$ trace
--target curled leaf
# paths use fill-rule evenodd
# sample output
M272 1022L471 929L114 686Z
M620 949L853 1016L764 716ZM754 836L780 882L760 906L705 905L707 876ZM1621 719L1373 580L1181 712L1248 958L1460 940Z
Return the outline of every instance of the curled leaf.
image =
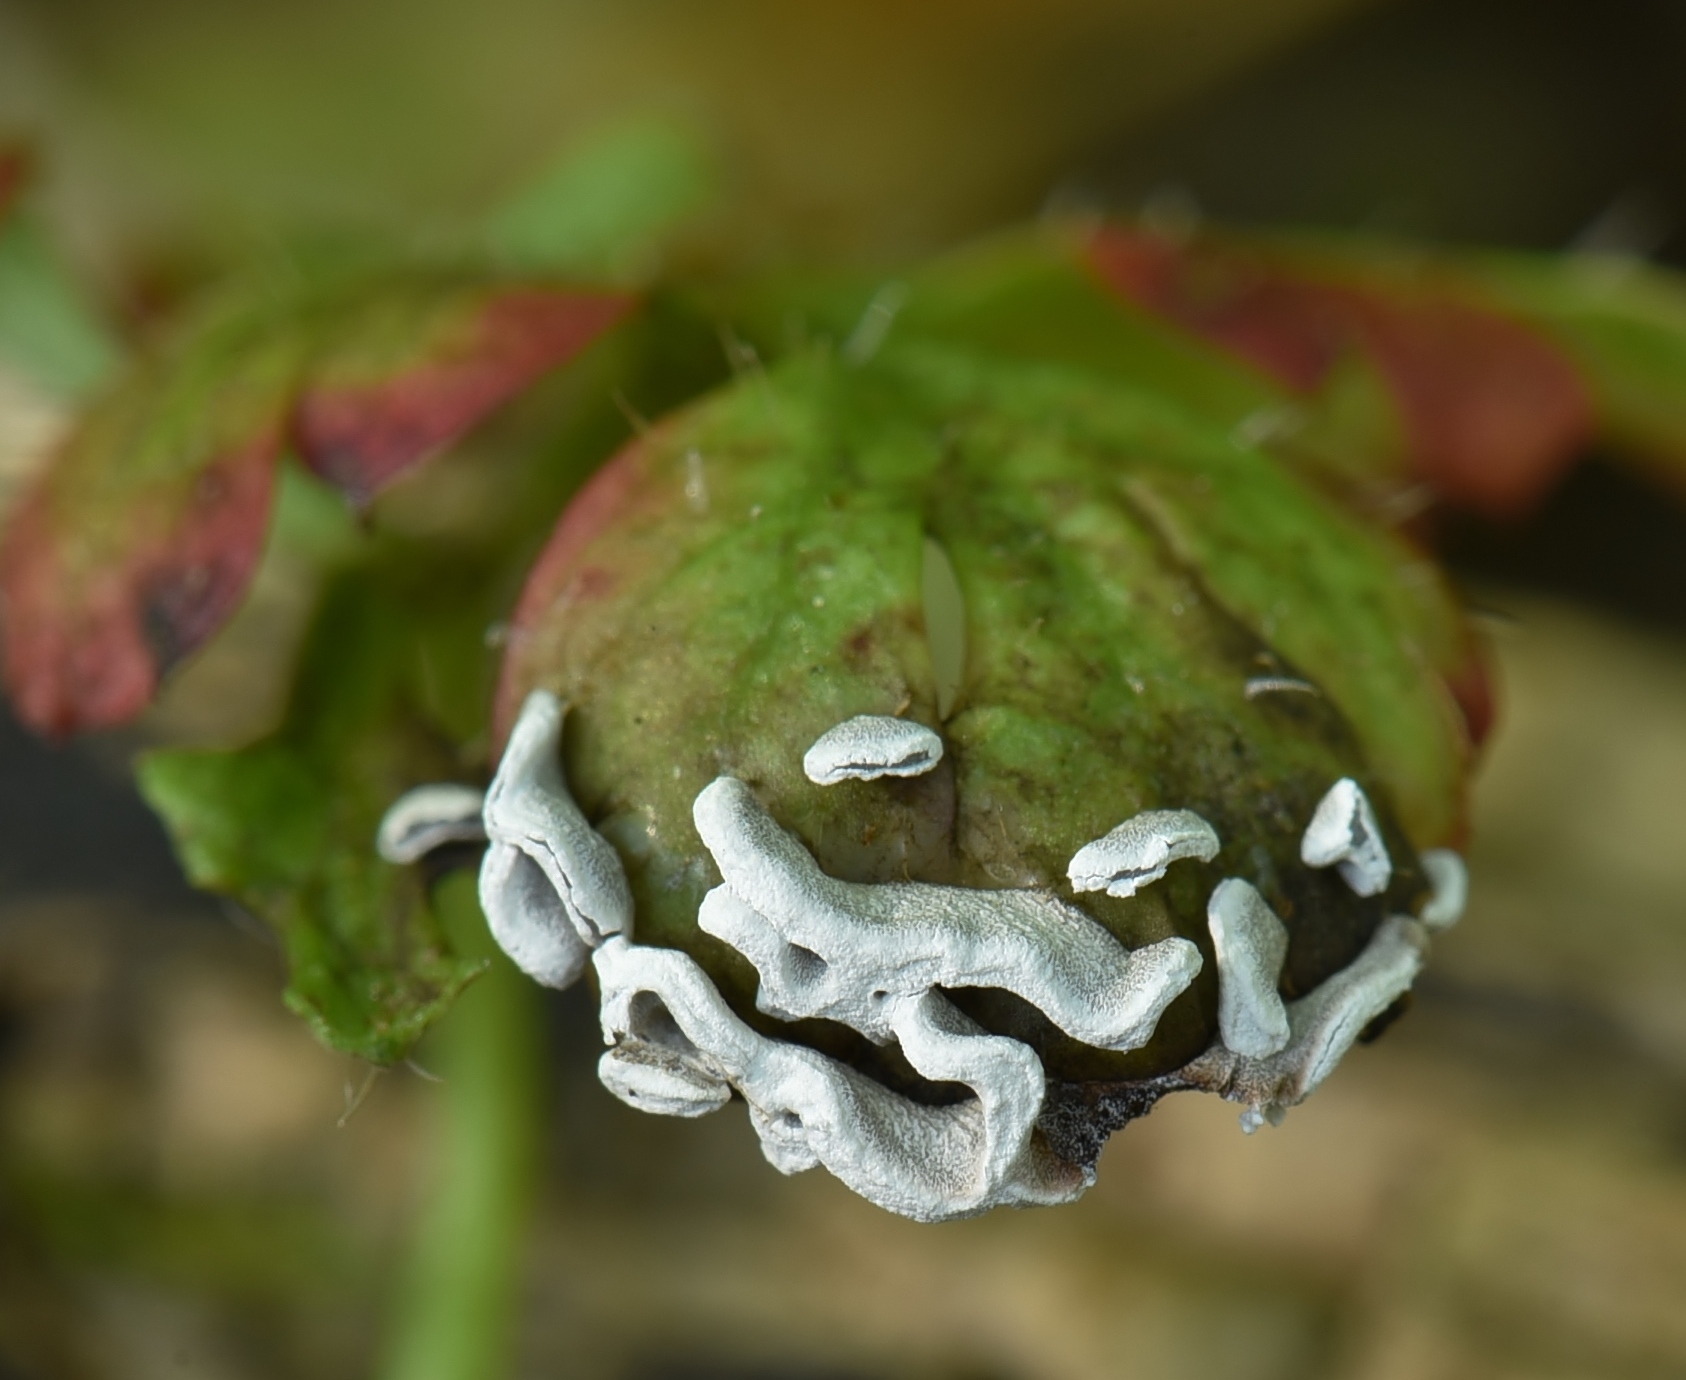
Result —
M1595 402L1600 440L1619 458L1629 458L1677 491L1686 486L1686 363L1686 285L1677 273L1622 257L1486 255L1468 265L1484 286L1518 315L1534 321L1578 367Z

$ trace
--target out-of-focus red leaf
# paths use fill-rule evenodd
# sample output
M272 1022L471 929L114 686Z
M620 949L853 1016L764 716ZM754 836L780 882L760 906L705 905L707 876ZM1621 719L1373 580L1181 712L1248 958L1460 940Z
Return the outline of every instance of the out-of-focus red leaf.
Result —
M1397 275L1367 278L1348 262L1321 272L1302 257L1294 258L1207 237L1174 240L1142 230L1109 225L1091 242L1091 259L1105 281L1130 301L1256 367L1297 395L1314 398L1342 357L1358 352L1384 381L1404 426L1413 471L1449 502L1500 515L1525 509L1561 474L1593 432L1590 394L1573 362L1548 337L1483 300L1471 286L1448 275L1403 282Z
M1450 672L1442 671L1442 677L1464 720L1471 746L1478 749L1489 735L1497 717L1497 706L1492 671L1483 649L1472 640L1468 657L1460 667Z
M297 313L226 314L141 364L119 389L94 409L13 516L0 555L6 685L22 719L41 732L57 735L118 723L145 708L163 672L210 637L237 607L259 562L268 526L277 459L287 443L359 504L416 463L443 448L504 401L574 354L631 310L627 296L460 279L398 283Z
M1174 240L1120 225L1101 228L1090 245L1092 258L1106 282L1132 302L1236 355L1298 394L1314 393L1351 340L1350 326L1326 292L1279 271L1252 256L1199 241Z
M56 736L127 720L147 705L163 672L212 633L231 614L246 589L264 545L280 443L279 430L272 426L236 449L220 454L195 475L184 494L165 490L138 494L132 508L121 515L122 529L82 529L64 486L46 485L28 497L13 521L0 557L0 589L4 590L7 685L20 718L38 731Z
M611 593L619 579L615 571L581 562L596 539L614 523L631 521L639 499L652 511L659 502L659 490L647 484L650 444L660 429L630 443L592 476L567 505L550 539L528 575L512 617L508 649L496 693L493 716L494 748L500 752L531 676L526 663L532 632L582 602L600 599Z
M20 145L12 144L0 144L0 220L4 220L29 177L31 162L27 149Z
M481 418L589 343L628 312L633 302L626 295L533 288L489 292L477 301L446 303L421 337L407 342L410 358L399 362L365 359L355 337L315 362L293 413L292 437L306 463L360 504L416 462L447 447Z

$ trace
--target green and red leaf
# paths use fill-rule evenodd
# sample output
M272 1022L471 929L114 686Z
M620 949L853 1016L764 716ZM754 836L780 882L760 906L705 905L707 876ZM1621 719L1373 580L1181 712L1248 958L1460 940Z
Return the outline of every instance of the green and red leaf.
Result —
M449 446L481 418L591 342L626 314L632 303L625 295L518 286L416 301L378 301L358 327L338 336L315 359L292 412L290 435L305 463L360 504L418 461Z
M2 144L0 148L0 221L8 214L29 177L31 162L27 149L17 144Z
M284 345L259 347L248 328L222 320L208 325L181 354L145 361L94 409L13 515L0 554L7 684L20 718L41 732L56 734L120 722L146 706L163 671L208 636L235 608L261 555L283 436L287 393L295 368Z
M1361 262L1208 236L1175 239L1137 228L1110 225L1095 236L1089 252L1103 278L1131 302L1250 365L1302 399L1318 399L1342 363L1356 358L1379 376L1403 430L1409 471L1449 502L1500 515L1526 509L1563 473L1594 432L1593 398L1578 365L1552 338L1471 280L1418 259Z
M121 722L146 706L166 670L208 638L238 606L264 548L278 458L287 446L359 504L604 332L631 309L630 297L541 284L488 282L454 276L391 281L311 302L248 304L218 311L142 362L89 415L12 519L0 557L7 685L22 718L41 732L60 734Z
M340 572L326 593L305 646L287 719L272 736L237 750L174 750L149 753L138 766L142 791L167 824L188 876L196 885L227 895L275 929L288 962L287 1004L330 1046L382 1065L402 1058L484 964L455 951L432 906L427 880L418 869L394 866L377 857L373 838L384 810L405 789L464 771L464 744L451 720L481 720L489 657L482 634L488 614L486 572L441 566L415 550L390 547ZM442 702L440 686L467 686L463 704Z

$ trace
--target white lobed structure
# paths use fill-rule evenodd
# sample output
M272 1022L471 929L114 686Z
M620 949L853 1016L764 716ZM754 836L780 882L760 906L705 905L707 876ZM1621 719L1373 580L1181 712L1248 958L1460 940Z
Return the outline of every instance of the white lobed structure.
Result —
M1131 951L1086 913L1042 890L974 890L913 882L862 884L831 878L737 778L722 775L696 796L692 818L723 879L702 901L698 926L748 957L760 979L756 1006L774 1018L834 1020L899 1051L924 1079L966 1086L972 1096L949 1106L921 1105L808 1046L763 1035L734 1014L702 967L682 951L634 942L631 895L616 851L592 830L568 792L559 761L565 708L547 691L528 696L483 806L482 903L497 942L537 981L565 987L592 961L601 987L602 1083L630 1106L664 1115L703 1116L741 1095L769 1162L787 1174L822 1165L871 1202L919 1221L948 1220L1000 1206L1068 1202L1093 1182L1093 1167L1063 1160L1036 1129L1047 1091L1043 1065L1028 1044L983 1030L949 1002L943 990L985 986L1016 993L1072 1038L1109 1050L1139 1049L1202 967L1198 948L1175 937ZM1289 933L1262 895L1243 878L1221 880L1207 904L1220 993L1218 1042L1171 1079L1245 1104L1244 1129L1279 1120L1323 1080L1362 1031L1409 987L1425 957L1429 930L1455 921L1467 888L1461 858L1442 849L1422 855L1431 893L1420 918L1387 918L1356 960L1301 999L1285 1004L1278 989ZM1217 832L1190 810L1145 811L1077 852L1069 869L1073 888L1130 896L1185 857L1211 863L1221 850ZM929 770L943 755L940 737L920 724L862 715L821 736L803 763L816 784ZM1385 890L1392 868L1370 805L1354 782L1343 778L1323 799L1302 840L1308 864L1337 867L1360 896ZM381 854L396 862L421 856L418 840L466 838L466 788L423 788L400 799L381 826Z
M993 987L1010 991L1036 1006L1067 1034L1104 1049L1131 1050L1148 1042L1164 1009L1198 973L1202 960L1195 944L1171 938L1132 952L1081 911L1039 891L991 891L917 883L860 884L836 880L822 872L804 847L769 816L742 781L722 776L698 794L693 818L725 881L704 900L698 923L742 950L757 967L775 1005L797 1014L838 1020L881 1042L892 1034L885 1010L890 999L916 995L934 987ZM787 952L794 945L813 975L794 978Z
M1302 998L1288 1005L1289 1039L1280 1051L1263 1057L1247 1056L1219 1043L1180 1072L1191 1084L1246 1105L1241 1124L1249 1133L1265 1122L1279 1124L1289 1108L1303 1100L1327 1077L1365 1028L1408 990L1427 956L1427 929L1417 919L1395 916L1384 921L1357 959Z
M872 780L886 776L911 777L931 771L943 757L943 743L939 733L916 721L878 715L860 715L844 721L821 735L808 750L803 759L804 774L815 784L828 785L851 779Z
M455 783L421 785L405 793L385 811L377 832L376 849L380 858L398 865L415 863L432 851L453 843L482 842L486 837L483 819L485 792Z
M1450 849L1430 849L1420 854L1420 863L1431 888L1431 897L1420 912L1419 919L1433 931L1448 928L1460 919L1467 903L1468 889L1467 868L1461 856Z
M596 953L605 1039L613 1044L600 1067L605 1085L632 1105L696 1116L721 1105L734 1087L744 1098L767 1160L787 1174L821 1165L878 1206L924 1222L970 1216L998 1205L1049 1204L1071 1200L1089 1186L1089 1174L1054 1157L1031 1136L1044 1096L1043 1068L1032 1050L1017 1041L983 1033L935 991L887 1002L887 1022L912 1066L926 1078L966 1083L975 1097L948 1107L926 1107L890 1091L840 1062L803 1046L761 1036L734 1015L696 961L676 950L638 946L616 936ZM634 1070L658 1060L666 1065L654 1099L646 1091L655 1081ZM675 1086L698 1090L682 1107L671 1106Z
M479 893L492 936L522 970L544 985L566 987L579 976L590 953L606 937L631 930L632 899L619 858L611 844L591 829L568 792L561 770L560 751L565 709L552 693L537 690L527 697L485 801L484 820L489 846L482 865Z
M1140 888L1162 878L1173 861L1192 857L1209 863L1222 847L1217 833L1208 822L1190 810L1157 810L1139 813L1111 830L1107 835L1082 847L1071 859L1067 875L1076 893L1104 890L1114 897L1132 897Z
M1278 1053L1290 1041L1290 1020L1277 988L1289 941L1288 931L1255 887L1243 880L1229 877L1215 888L1208 902L1208 922L1219 973L1219 1033L1224 1046L1238 1054L1260 1058Z
M1392 873L1392 865L1374 812L1363 790L1350 778L1342 778L1324 795L1302 837L1301 858L1308 866L1319 868L1334 865L1349 887L1360 897L1377 896L1387 889Z

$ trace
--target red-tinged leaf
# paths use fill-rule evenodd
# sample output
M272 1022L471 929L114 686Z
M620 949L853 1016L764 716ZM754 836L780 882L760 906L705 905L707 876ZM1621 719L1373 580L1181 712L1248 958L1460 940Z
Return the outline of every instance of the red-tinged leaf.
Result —
M57 735L123 721L147 706L164 671L212 633L235 609L257 565L270 512L280 432L273 424L236 448L219 453L184 486L139 489L125 511L110 509L88 522L76 501L79 480L90 467L75 449L62 460L51 482L36 491L17 514L0 555L0 589L4 590L7 685L20 718L40 732Z
M28 179L31 161L26 149L19 145L0 146L0 221L7 215Z
M1293 279L1239 250L1225 250L1204 242L1173 240L1135 229L1111 225L1099 231L1091 245L1092 259L1106 281L1134 303L1236 355L1293 391L1306 395L1316 391L1351 340L1350 327L1325 291Z
M1472 636L1466 648L1466 659L1454 670L1441 672L1442 678L1463 719L1471 747L1478 748L1484 744L1496 721L1498 709L1492 671L1485 648Z
M286 441L357 503L452 441L494 408L579 350L630 310L629 297L527 284L492 284L459 276L391 280L313 300L226 307L141 363L120 388L95 407L15 515L0 556L7 686L22 718L42 733L61 734L118 723L145 707L165 670L211 636L238 606L260 558L269 522L276 462Z
M477 421L581 349L628 313L634 300L625 295L524 287L491 289L466 295L458 291L420 302L381 302L314 363L293 414L292 435L302 457L312 468L361 504L408 467L450 445Z
M602 564L588 563L584 556L611 525L636 522L639 509L651 514L661 506L660 491L648 483L648 448L651 437L632 442L605 465L579 490L563 513L549 541L529 574L512 618L517 641L548 620L561 619L571 607L605 598L621 581L621 575ZM525 690L515 675L505 674L498 685L493 720L494 743L501 750ZM522 662L523 646L511 648L507 662L512 665Z
M1523 324L1478 307L1449 299L1410 301L1354 291L1348 295L1365 340L1403 412L1419 474L1451 502L1499 515L1525 509L1557 480L1591 436L1593 419L1590 398L1574 366L1546 340Z
M1128 300L1243 360L1302 397L1315 398L1340 360L1354 354L1367 361L1384 383L1403 423L1412 471L1450 502L1500 515L1524 509L1558 478L1593 432L1592 402L1576 366L1548 337L1487 301L1468 281L1447 274L1366 272L1349 264L1325 267L1297 257L1209 238L1175 241L1133 228L1107 227L1091 244L1092 261L1105 279Z

